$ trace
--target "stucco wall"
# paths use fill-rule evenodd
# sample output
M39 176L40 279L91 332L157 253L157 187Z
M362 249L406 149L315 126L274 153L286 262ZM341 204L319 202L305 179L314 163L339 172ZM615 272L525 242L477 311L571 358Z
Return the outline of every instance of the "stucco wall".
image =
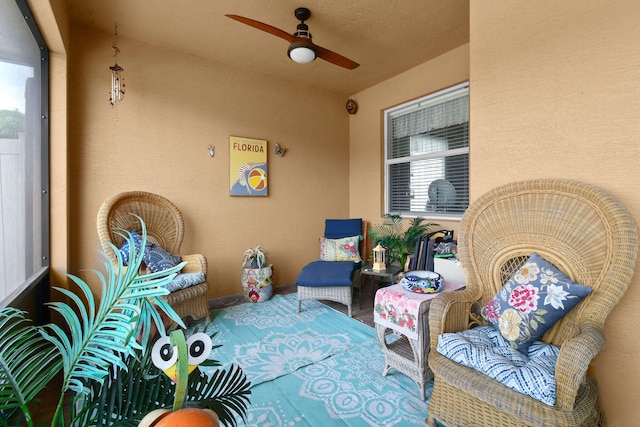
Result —
M107 197L122 191L143 190L163 195L175 203L185 216L186 230L182 253L203 253L209 261L208 278L211 285L209 297L241 293L239 278L244 251L260 242L269 252L276 271L276 284L293 283L302 265L318 257L318 238L322 234L325 217L348 217L349 163L348 136L348 115L344 108L345 97L271 78L246 70L232 68L166 49L120 38L118 63L125 69L126 96L115 110L108 102L109 66L113 64L113 35L95 32L81 27L71 27L69 178L71 272L99 266L95 249L100 247L95 222L98 209ZM229 197L229 139L231 135L268 140L269 197ZM289 149L285 157L279 157L272 152L275 142ZM215 145L215 158L209 158L208 145Z
M640 224L640 194L637 188L640 133L640 48L639 3L632 0L611 2L574 0L541 2L502 0L491 2L471 2L470 61L470 127L471 199L498 185L515 180L543 177L560 177L581 180L598 185L614 194L635 216L636 223ZM640 398L640 340L637 332L640 319L640 285L637 273L627 293L608 319L605 332L607 346L592 363L592 370L598 382L601 400L609 426L638 426L640 407L637 403Z

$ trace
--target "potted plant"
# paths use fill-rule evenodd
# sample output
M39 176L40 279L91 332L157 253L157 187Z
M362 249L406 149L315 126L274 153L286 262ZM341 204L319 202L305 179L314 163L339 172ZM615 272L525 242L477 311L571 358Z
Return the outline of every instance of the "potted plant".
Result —
M390 264L395 264L400 265L404 270L408 256L414 253L416 244L422 235L432 228L439 225L432 222L425 223L425 218L417 217L412 219L407 229L405 231L403 220L399 215L388 215L382 224L373 224L369 230L368 235L374 243L374 245L379 244L386 249L387 258Z
M181 327L187 326L163 298L170 291L165 287L183 267L184 262L166 271L139 275L146 239L146 227L142 221L142 250L136 251L131 234L123 235L130 244L129 268L125 269L119 251L112 245L117 257L117 265L113 265L103 251L106 274L95 271L102 284L103 295L97 303L87 283L75 276L69 276L77 286L79 293L57 288L72 304L55 302L48 304L62 317L64 325L49 324L42 326L32 325L23 312L11 307L0 309L0 381L2 385L0 396L0 425L20 425L35 426L32 410L37 396L46 386L53 387L52 378L59 376L62 382L57 406L50 422L50 426L136 426L149 411L170 406L173 399L171 380L158 374L157 369L151 367L151 329L156 327L162 336L167 333L159 311ZM214 410L222 422L236 425L234 413L245 417L250 385L240 367L232 365L229 369L215 371L211 380L204 372L190 382L187 397L189 405Z
M241 282L246 300L252 302L262 302L270 299L273 291L273 266L269 263L268 252L259 244L245 251L241 275Z

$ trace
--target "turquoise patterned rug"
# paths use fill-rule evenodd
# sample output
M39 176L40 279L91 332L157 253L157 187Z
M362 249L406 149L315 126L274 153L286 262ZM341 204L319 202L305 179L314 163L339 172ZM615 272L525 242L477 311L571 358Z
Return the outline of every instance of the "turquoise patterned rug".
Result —
M234 363L241 366L252 384L247 420L237 422L241 426L261 427L296 426L424 426L428 402L421 401L417 385L407 377L393 369L383 378L384 359L373 329L317 301L304 301L301 313L296 313L296 294L274 295L271 300L260 303L248 303L212 311L212 320L208 327L208 332L218 331L213 343L222 345L211 353L211 357L223 363ZM429 397L432 385L426 389Z

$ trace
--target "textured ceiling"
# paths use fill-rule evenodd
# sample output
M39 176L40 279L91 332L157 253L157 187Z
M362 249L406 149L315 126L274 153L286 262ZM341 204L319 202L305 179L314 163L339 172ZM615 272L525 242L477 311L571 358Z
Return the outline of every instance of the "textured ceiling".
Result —
M396 75L469 41L469 0L308 0L304 2L296 0L67 0L71 21L101 31L112 33L117 22L119 38L128 38L194 55L206 59L330 91L350 95ZM266 23L290 33L294 32L298 23L294 15L295 8L302 6L311 9L311 16L307 23L312 34L314 43L358 62L360 66L353 70L348 70L319 59L309 64L296 64L287 57L287 41L227 18L224 14L236 14Z

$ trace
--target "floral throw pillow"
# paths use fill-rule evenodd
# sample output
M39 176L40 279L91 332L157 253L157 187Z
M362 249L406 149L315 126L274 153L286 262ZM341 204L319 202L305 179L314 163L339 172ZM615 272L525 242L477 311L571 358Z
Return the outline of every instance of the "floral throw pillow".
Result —
M575 283L555 267L534 252L524 265L510 278L496 295L482 310L482 316L493 325L510 344L514 348L527 355L529 346L538 339L562 317L591 292L591 288Z
M360 240L360 236L354 236L352 237L347 237L339 239L330 239L322 237L320 240L320 260L325 261L343 261L360 262L362 261L359 253L358 245Z

